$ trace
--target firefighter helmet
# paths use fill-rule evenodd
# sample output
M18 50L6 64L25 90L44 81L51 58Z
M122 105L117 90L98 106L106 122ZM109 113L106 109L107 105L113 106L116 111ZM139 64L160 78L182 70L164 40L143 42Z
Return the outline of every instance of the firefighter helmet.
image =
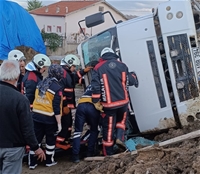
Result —
M73 66L71 65L78 66L80 65L80 61L78 57L76 55L70 54L66 56L61 60L61 61L60 65L67 65L69 67Z
M40 68L47 67L45 66L50 66L51 65L51 61L50 61L49 57L45 56L47 55L41 54L36 54L33 58L32 62L37 66Z
M115 52L111 49L112 48L106 47L101 51L101 56L102 56L106 53L110 53L108 52L113 53Z
M25 60L26 59L23 53L24 52L22 52L18 50L13 50L9 52L8 55L8 60L17 60L15 61Z

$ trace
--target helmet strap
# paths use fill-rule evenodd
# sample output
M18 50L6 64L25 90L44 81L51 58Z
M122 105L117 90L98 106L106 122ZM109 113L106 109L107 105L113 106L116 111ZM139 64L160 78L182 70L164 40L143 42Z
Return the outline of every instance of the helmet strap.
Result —
M32 61L36 68L39 73L41 68L36 64Z

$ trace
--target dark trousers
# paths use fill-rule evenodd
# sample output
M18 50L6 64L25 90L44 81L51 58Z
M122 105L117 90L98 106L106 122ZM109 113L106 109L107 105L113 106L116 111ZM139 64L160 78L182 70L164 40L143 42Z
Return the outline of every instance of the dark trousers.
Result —
M64 140L62 141L66 140L66 141L71 137L72 123L72 116L71 109L69 113L70 114L65 115L64 114L61 118L62 129L60 133L58 135L59 138L57 138L57 141L62 140L60 141Z
M103 152L105 156L108 155L113 155L113 149L114 141L115 139L119 139L122 141L124 141L125 124L126 124L127 112L128 107L126 104L125 106L115 109L106 110L105 108L104 113L100 114L102 115L102 119L103 137Z
M90 127L90 134L88 144L88 152L89 154L93 154L94 152L95 145L98 135L98 127L100 116L100 115L99 111L97 111L92 103L83 103L79 104L76 111L75 122L75 130L73 138L73 151L72 149L73 154L79 154L80 146L81 135L83 130L84 123L87 122Z
M54 162L55 147L56 139L57 124L46 124L34 121L34 129L37 140L40 145L45 135L46 139L46 148L45 146L46 154L46 164L50 164ZM36 157L34 152L31 148L30 150L29 155L29 165L32 166L33 166L37 164L37 157Z

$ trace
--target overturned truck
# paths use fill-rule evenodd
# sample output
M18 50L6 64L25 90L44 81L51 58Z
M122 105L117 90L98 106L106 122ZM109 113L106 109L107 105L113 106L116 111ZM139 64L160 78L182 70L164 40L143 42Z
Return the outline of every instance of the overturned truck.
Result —
M116 25L83 41L77 49L80 56L83 68L91 62L99 59L101 50L105 47L110 47L119 55L122 62L126 63L130 71L135 71L139 80L139 88L129 87L130 104L129 121L132 128L131 134L136 134L140 133L145 134L164 130L173 127L180 127L196 120L200 118L200 67L200 53L198 41L198 32L200 29L200 4L196 1L185 0L183 1L171 0L158 5L157 9L153 9L151 14L145 16L134 18L124 22L118 22L114 21ZM87 17L81 21L86 21L86 26L91 27L104 22L104 16L106 13L98 13ZM85 78L86 83L89 84L91 79L91 74L88 74Z

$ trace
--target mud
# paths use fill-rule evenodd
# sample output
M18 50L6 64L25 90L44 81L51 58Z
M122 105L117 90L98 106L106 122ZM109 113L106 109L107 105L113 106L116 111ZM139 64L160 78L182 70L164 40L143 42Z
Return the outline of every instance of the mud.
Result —
M194 139L188 140L165 147L156 147L146 150L138 151L138 154L132 156L130 152L126 153L122 153L119 158L107 157L102 161L93 161L89 162L82 159L80 163L76 164L70 162L71 153L64 154L57 158L58 164L55 166L48 168L41 165L34 170L30 171L25 163L23 165L23 174L34 174L38 173L42 174L45 173L76 174L123 174L121 173L128 174L200 174L200 141L199 143L200 138L196 138ZM153 139L160 142L200 129L200 121L197 121L186 126L181 129L171 129L166 133L161 134L157 136Z

